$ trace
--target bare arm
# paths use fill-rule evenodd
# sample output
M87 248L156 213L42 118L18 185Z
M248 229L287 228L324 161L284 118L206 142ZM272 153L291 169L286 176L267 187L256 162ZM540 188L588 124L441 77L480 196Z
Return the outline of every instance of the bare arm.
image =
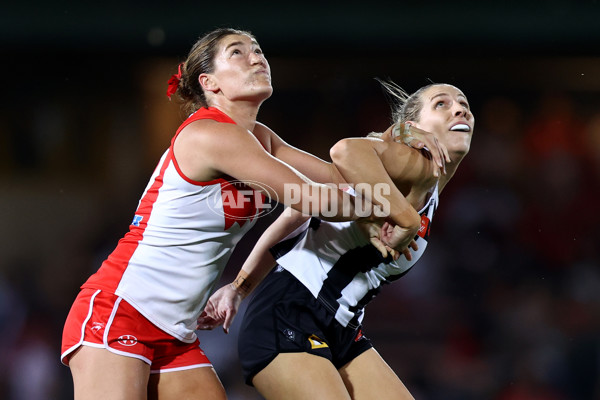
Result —
M296 229L309 219L310 217L294 210L288 208L264 231L244 263L240 272L232 284L242 293L244 297L250 294L274 266L276 262L274 258L270 253L270 249L289 235Z
M264 136L264 142L268 143L268 150L274 156L292 166L312 180L322 183L331 183L335 184L344 183L343 178L339 172L331 162L327 162L309 153L288 144L269 128L262 124L258 123L254 131L257 137Z
M384 185L389 188L387 193L379 193L380 197L372 196L371 201L378 204L385 202L389 212L389 216L395 226L397 240L392 247L403 252L420 226L420 217L415 209L421 206L426 194L435 184L439 178L440 170L429 157L421 150L417 150L403 144L394 142L387 131L386 140L371 138L358 138L344 139L337 143L331 150L331 157L342 174L349 182L366 184L374 194L376 185Z
M301 213L288 208L280 215L278 219L269 226L261 236L243 265L237 276L232 283L224 286L215 292L209 299L205 308L198 321L198 329L212 329L222 324L225 332L227 333L242 301L252 292L277 263L270 252L270 248L285 238L309 218Z
M185 128L176 139L174 149L176 158L183 173L190 179L201 181L211 180L227 175L247 183L271 198L295 209L331 221L343 221L358 219L354 209L354 199L343 191L313 181L285 162L269 154L253 134L237 125L222 123L210 120L195 121Z
M393 223L406 229L417 230L420 223L420 218L417 212L407 200L397 185L399 177L404 173L408 173L412 168L410 164L412 154L416 154L413 158L418 159L417 151L406 146L371 138L349 138L340 141L332 147L330 154L335 164L348 182L366 184L372 191L365 191L365 195L369 197L369 200L386 208ZM391 156L390 145L404 146L404 154L394 154L407 163L397 162L399 168L386 165L386 159L389 163ZM384 185L388 192L379 193L380 197L374 195L376 185Z

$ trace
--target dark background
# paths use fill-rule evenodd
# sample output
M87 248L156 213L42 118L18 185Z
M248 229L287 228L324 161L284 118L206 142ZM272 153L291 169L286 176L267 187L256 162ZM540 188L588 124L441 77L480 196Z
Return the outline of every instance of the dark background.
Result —
M125 232L145 183L182 118L176 102L165 98L166 82L200 35L219 26L247 29L255 34L271 65L275 91L258 116L288 142L328 160L328 150L339 138L385 129L390 123L389 106L374 77L391 78L410 92L430 82L448 82L461 88L469 99L477 121L471 151L442 195L427 253L406 277L386 288L366 310L365 333L417 399L600 399L600 274L598 198L600 163L600 5L597 1L504 1L500 2L305 2L283 5L273 2L100 2L96 5L70 2L14 2L0 6L0 36L2 88L0 122L0 399L69 399L72 395L70 372L59 362L61 327L80 284L95 270ZM254 390L242 384L236 357L236 323L232 333L200 332L200 340L220 375L231 399L257 399ZM223 279L231 279L268 218L263 218L238 248Z

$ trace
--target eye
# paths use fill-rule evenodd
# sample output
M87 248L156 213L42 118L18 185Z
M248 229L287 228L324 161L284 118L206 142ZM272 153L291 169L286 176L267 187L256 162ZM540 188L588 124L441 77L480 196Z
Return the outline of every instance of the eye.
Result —
M257 47L254 51L255 53L260 55L264 53L263 52L262 49L258 48Z
M241 54L241 51L239 49L235 49L233 50L232 50L231 54L234 55Z
M435 104L435 108L440 108L445 106L445 101L439 100L441 101L436 102Z

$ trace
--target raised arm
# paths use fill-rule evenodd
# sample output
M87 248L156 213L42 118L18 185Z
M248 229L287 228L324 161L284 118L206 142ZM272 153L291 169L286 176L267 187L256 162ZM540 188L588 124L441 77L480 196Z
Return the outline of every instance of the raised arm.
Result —
M198 329L212 329L222 324L225 332L227 333L243 299L252 292L277 263L269 251L272 247L290 234L310 217L288 208L265 231L259 239L233 282L224 286L215 292L209 299L205 308L198 321Z
M410 239L417 231L420 225L420 217L415 209L419 204L416 198L412 205L407 198L415 187L433 186L439 175L439 169L420 151L390 140L383 140L375 138L352 138L339 141L330 151L332 159L346 180L355 184L361 183L372 189L364 192L365 197L374 203L382 206L389 214L389 218L396 227L402 231L402 243L394 248L402 250L410 243ZM374 190L378 186L384 185L386 192Z

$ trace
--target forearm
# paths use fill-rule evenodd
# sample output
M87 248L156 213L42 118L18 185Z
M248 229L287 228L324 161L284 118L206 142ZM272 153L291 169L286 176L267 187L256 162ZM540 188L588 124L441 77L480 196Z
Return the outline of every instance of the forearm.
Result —
M260 283L276 264L275 260L268 250L268 248L264 248L258 241L250 255L238 273L231 285L241 296L242 299L248 296Z
M250 294L262 281L272 269L276 265L276 261L270 252L270 249L290 234L310 217L301 214L290 209L286 209L281 216L266 229L257 242L247 258L237 276L231 284L244 298Z
M248 183L253 188L262 192L274 200L302 213L320 218L324 220L336 222L357 220L365 215L358 215L354 204L356 198L339 189L339 185L328 185L315 182L281 160L271 156L261 159L257 153L254 162L245 165L239 164L235 169L229 169L226 173Z

